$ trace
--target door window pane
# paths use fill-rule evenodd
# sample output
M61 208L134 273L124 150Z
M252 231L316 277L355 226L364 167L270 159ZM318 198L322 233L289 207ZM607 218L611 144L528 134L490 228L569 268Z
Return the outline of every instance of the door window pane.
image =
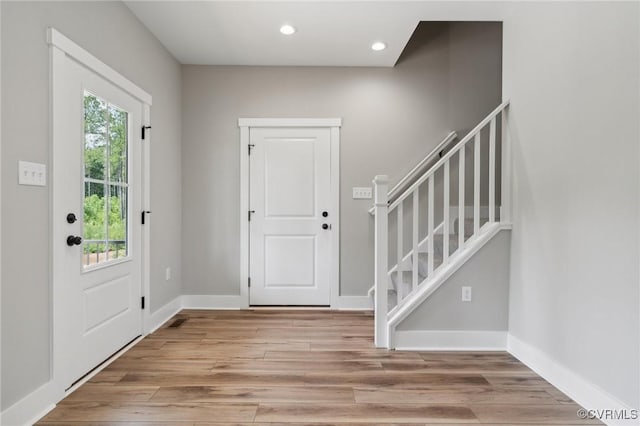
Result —
M128 143L129 131L127 112L86 91L84 97L84 204L83 255L82 262L84 267L102 263L128 256L128 231L129 227L128 208L129 191L128 178Z
M127 183L127 142L128 126L127 113L110 105L108 109L109 117L109 134L110 138L109 151L109 176L111 182L118 182Z
M105 176L105 163L107 147L107 128L105 119L107 110L107 104L100 99L92 95L85 94L84 101L84 127L85 131L84 166L84 177L99 180L104 180ZM102 191L104 188L104 183L101 188L96 190ZM104 193L100 192L101 196Z
M127 223L126 219L127 205L127 187L118 185L110 185L108 224L109 245L108 258L113 259L119 258L127 256L127 246L126 242L127 230Z

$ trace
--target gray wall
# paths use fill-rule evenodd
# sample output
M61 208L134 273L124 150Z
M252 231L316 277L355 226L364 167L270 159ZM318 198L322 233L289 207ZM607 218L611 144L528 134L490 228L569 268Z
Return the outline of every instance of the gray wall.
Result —
M150 93L154 102L152 109L153 141L151 160L152 233L151 282L152 286L151 305L153 311L181 293L180 234L181 212L180 184L181 168L180 132L180 66L164 48L140 23L122 3L112 2L2 2L2 160L2 409L6 408L48 380L50 375L50 313L48 188L17 186L17 161L22 160L49 163L49 55L45 37L47 27L53 26ZM164 282L164 269L167 265L173 268L173 281Z
M372 218L366 213L372 202L351 199L351 187L370 186L375 174L388 174L392 182L396 181L453 129L471 128L501 101L501 26L497 24L454 24L432 23L420 27L395 68L344 68L183 66L183 243L184 291L188 294L239 294L239 134L237 123L238 117L342 117L341 146L341 295L364 295L373 282L373 249ZM460 65L465 54L477 57L479 65L461 67L453 74L450 68ZM451 102L463 103L466 95L467 107L451 119L448 113ZM480 92L468 90L481 87Z
M508 327L509 297L510 231L501 231L483 247L404 320L396 326L398 330L475 330L506 331ZM461 302L461 290L463 286L472 286L472 302Z
M504 22L504 94L512 100L510 129L513 140L514 180L514 209L511 258L510 333L632 407L640 408L639 227L639 45L639 3L590 3L519 3L512 7Z

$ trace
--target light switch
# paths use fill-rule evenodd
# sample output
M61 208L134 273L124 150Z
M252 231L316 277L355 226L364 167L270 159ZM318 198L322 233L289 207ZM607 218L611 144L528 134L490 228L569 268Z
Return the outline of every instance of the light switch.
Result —
M352 198L355 199L371 199L372 197L372 191L371 187L353 187L353 194Z
M23 161L18 162L19 179L18 183L21 185L42 186L46 186L46 164L35 163Z

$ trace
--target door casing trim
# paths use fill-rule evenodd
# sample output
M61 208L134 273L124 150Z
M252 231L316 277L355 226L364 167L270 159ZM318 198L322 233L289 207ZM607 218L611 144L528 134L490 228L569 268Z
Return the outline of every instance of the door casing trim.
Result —
M49 263L50 291L51 296L50 307L50 376L51 394L55 404L67 395L62 362L57 361L64 356L64 349L60 342L56 318L62 304L59 288L62 284L59 279L54 260L55 249L54 244L54 236L58 233L53 216L55 199L54 188L56 173L55 153L61 137L56 130L56 109L59 101L58 88L66 77L60 66L67 56L126 92L141 102L143 107L141 120L144 125L150 125L150 107L152 103L152 96L54 28L47 28L47 42L50 54L50 130L50 146L49 223L50 230L49 235L50 259ZM141 268L142 285L141 294L147 298L147 308L142 310L141 329L143 335L147 334L150 323L150 261L149 257L150 237L150 223L141 228L142 251ZM142 149L143 180L142 185L142 208L150 211L149 169L150 147L150 138L146 137Z
M330 247L330 303L331 309L338 309L339 305L340 277L340 156L340 128L342 124L342 118L239 118L238 123L240 130L240 142L239 146L240 162L240 278L239 284L241 304L238 308L243 309L249 308L249 288L248 284L249 272L249 226L247 216L249 208L249 144L250 128L266 128L271 127L294 128L328 128L330 132L330 156L331 166L330 189L331 193L330 200L331 211L336 212L335 219L332 223L332 235Z

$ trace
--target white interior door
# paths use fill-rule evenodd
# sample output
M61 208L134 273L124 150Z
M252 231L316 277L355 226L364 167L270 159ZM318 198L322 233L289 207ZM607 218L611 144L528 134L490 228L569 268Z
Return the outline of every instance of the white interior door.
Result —
M141 283L142 269L142 246L140 217L142 198L142 165L141 130L143 107L142 102L68 57L62 57L57 65L53 117L54 123L53 178L54 278L56 285L55 339L57 362L62 364L61 382L66 388L142 333Z
M252 148L249 160L250 182L250 257L250 305L330 305L331 223L335 212L330 211L331 183L330 128L251 128L249 137Z

